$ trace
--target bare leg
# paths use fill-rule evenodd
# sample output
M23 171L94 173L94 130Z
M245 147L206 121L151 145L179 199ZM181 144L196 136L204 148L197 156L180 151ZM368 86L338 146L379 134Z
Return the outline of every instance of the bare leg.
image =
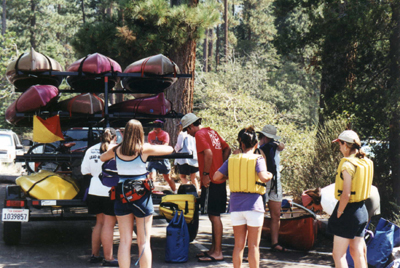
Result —
M187 181L186 175L182 174L180 174L180 177L182 184L188 184L188 179Z
M129 268L131 263L131 249L133 229L134 220L134 216L132 213L127 215L121 216L117 216L118 225L119 229L120 237L120 242L118 250L118 259L119 267L122 268Z
M281 206L281 202L269 201L268 204L271 216L271 244L274 245L278 243L279 232L280 224L280 216ZM277 251L282 249L281 245L276 247Z
M176 191L176 187L175 182L171 177L170 179L170 174L163 174L164 180L167 181L172 191L174 192Z
M220 216L209 215L209 218L211 222L212 226L212 245L211 249L209 251L209 255L213 257L218 260L219 260L223 259L222 248L222 243L223 225ZM199 258L199 260L203 259L207 259L207 257L203 257L205 258Z
M334 237L333 248L332 256L334 260L336 268L348 268L348 266L346 258L346 252L350 242L350 239L343 238L335 235Z
M198 191L199 187L199 183L196 176L196 173L192 173L191 175L190 173L190 176L192 184L194 184L194 185Z
M150 244L151 232L153 217L152 215L142 218L137 218L136 216L137 236L138 245L139 251L139 256L141 256L139 262L141 268L148 268L152 267L152 253ZM143 251L143 256L142 254Z
M104 256L105 260L110 261L114 260L113 253L113 240L114 228L116 221L116 217L114 216L104 215L104 223L103 227L101 231L101 240L103 247Z
M239 226L233 226L234 236L234 249L232 255L232 259L234 268L241 268L242 265L243 255L244 250L246 242L247 234L247 226L245 225L241 225Z
M247 226L248 234L248 257L249 267L252 268L258 268L259 266L260 257L259 246L261 238L261 236L262 226L256 227Z
M96 257L100 256L101 238L101 234L104 222L104 214L102 213L98 214L96 214L96 223L92 231L92 255L96 256Z
M367 268L368 266L365 255L366 251L366 247L364 238L362 237L354 237L356 238L350 240L350 253L353 259L355 268Z

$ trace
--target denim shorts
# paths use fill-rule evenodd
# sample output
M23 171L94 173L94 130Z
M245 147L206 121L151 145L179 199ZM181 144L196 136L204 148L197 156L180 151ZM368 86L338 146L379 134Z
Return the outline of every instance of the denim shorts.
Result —
M147 164L147 168L148 172L154 172L158 171L161 174L169 174L171 169L171 167L170 163L168 159L163 159L165 160L157 161L149 161Z
M143 197L138 200L134 201L135 202L122 203L122 201L117 199L114 204L114 211L116 216L122 216L127 215L133 213L135 217L141 218L153 215L154 211L153 203L150 191L143 196Z

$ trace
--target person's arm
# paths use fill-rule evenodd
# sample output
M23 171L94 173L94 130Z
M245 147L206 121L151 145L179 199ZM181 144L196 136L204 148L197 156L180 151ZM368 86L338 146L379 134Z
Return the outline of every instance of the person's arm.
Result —
M103 162L105 162L115 157L115 152L114 147L116 146L110 146L108 150L102 154L101 153L100 160Z
M143 146L143 155L146 155L146 159L143 159L144 161L147 160L147 156L159 156L171 154L173 151L173 147L168 145L152 145L148 143L145 143Z
M213 176L213 181L224 181L228 179L226 176L219 171L216 171Z
M210 149L206 149L203 151L204 157L204 165L203 172L209 173L211 168L213 156L212 150ZM204 186L207 188L208 188L211 180L210 177L210 175L205 175L201 174L202 181Z
M228 146L224 148L223 151L223 161L226 161L229 157L231 153L231 148Z
M278 144L277 150L279 151L283 151L285 147L285 144L282 142L278 142L277 146Z
M351 193L351 185L352 179L351 175L346 171L348 170L344 170L343 172L342 170L343 182L343 191L340 197L339 204L337 212L337 218L341 218L340 217L343 213L349 201Z
M179 134L177 138L177 140L174 150L175 148L175 152L179 152L179 150L181 150L183 146L183 135Z
M273 178L273 174L270 172L266 171L262 171L258 173L258 176L262 182L266 183L267 182Z

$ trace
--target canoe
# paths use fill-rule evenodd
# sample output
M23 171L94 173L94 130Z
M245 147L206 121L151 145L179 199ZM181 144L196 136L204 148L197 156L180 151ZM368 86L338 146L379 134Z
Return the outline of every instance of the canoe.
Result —
M8 65L6 72L6 76L9 82L15 86L16 91L20 92L24 91L33 85L52 85L58 87L61 83L64 77L53 75L43 75L40 73L47 71L53 71L62 72L63 70L62 66L55 60L41 53L36 52L32 47L28 53L21 54L17 60L15 60ZM24 74L17 74L18 71L22 71Z
M307 251L312 249L317 235L317 222L315 214L311 211L304 207L298 204L291 202L291 208L286 210L287 211L282 210L281 214L279 236L279 243L288 247L295 249ZM270 215L268 210L265 214L263 227L262 228L262 237L268 240L272 239L271 238L271 220Z
M104 106L104 100L99 97L95 94L88 93L84 93L69 99L61 101L57 103L57 109L63 111L68 111L71 115L72 113L89 114L93 114L103 112Z
M171 111L172 106L171 102L164 97L164 93L159 93L158 95L150 97L138 98L118 103L113 105L109 107L109 113L122 112L126 112L144 114L160 115L164 115Z
M163 91L177 81L177 77L165 77L165 75L170 75L179 74L180 72L178 67L173 61L161 54L151 56L132 63L124 71L124 73L136 73L141 74L141 77L124 77L122 80L122 84L124 88L133 92L140 93L152 93L157 94Z
M56 102L59 96L59 91L57 87L50 85L35 85L37 86L32 86L20 95L18 99L13 102L7 109L5 115L6 120L8 123L17 125L25 117L17 117L15 113L31 112L36 111L42 108L50 106Z
M63 199L72 199L79 193L79 188L76 180L71 177L64 175L45 170L40 170L39 172L34 174L21 176L16 179L16 184L21 187L25 194L34 198L43 200L44 199L58 200Z
M85 57L78 60L71 64L67 69L68 72L74 72L83 73L84 76L80 75L76 76L68 76L67 79L68 84L74 89L87 92L104 92L105 86L104 79L101 75L105 74L110 73L122 72L121 66L115 61L110 58L103 55L99 53L93 53L95 54L90 54ZM108 89L112 89L119 81L119 77L111 76L108 79Z

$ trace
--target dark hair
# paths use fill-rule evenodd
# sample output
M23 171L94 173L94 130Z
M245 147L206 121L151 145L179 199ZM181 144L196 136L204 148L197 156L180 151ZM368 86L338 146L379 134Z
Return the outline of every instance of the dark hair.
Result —
M113 128L105 128L103 132L101 137L101 141L100 152L102 153L107 151L110 143L112 140L116 135L116 130Z
M241 130L239 133L238 139L246 148L250 148L254 147L257 143L256 133L254 129L255 128L251 126Z
M318 187L318 188L306 190L304 193L311 197L312 201L310 204L305 204L305 206L309 205L313 203L316 205L320 205L321 203L321 188Z

